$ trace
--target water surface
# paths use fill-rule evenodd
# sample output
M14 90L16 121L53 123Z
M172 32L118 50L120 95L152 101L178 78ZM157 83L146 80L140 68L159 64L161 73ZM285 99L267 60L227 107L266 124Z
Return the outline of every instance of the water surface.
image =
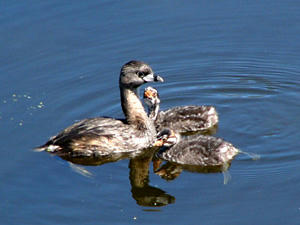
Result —
M57 1L32 1L23 2L13 1L1 2L0 29L0 77L1 89L0 94L1 180L1 205L0 216L2 224L182 224L186 223L203 224L249 224L298 224L300 216L299 136L300 118L300 65L299 61L300 43L299 13L300 4L293 1L228 1L224 2L198 1L185 2L177 1L154 2L92 1L77 2ZM126 159L98 166L83 166L91 175L84 176L62 159L43 153L32 152L32 148L43 143L51 136L76 121L87 117L102 116L122 117L118 86L118 76L121 65L132 59L143 60L164 77L167 82L154 85L160 93L162 110L179 105L206 104L215 106L219 112L220 122L216 135L225 139L244 151L260 154L261 160L254 161L244 155L240 155L233 161L229 170L232 180L224 186L222 173L202 173L183 171L175 180L167 181L154 174L150 158Z

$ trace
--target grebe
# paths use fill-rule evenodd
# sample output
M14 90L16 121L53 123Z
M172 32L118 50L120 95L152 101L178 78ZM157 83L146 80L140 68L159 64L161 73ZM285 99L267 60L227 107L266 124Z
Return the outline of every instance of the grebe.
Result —
M165 128L169 128L177 132L181 133L201 131L205 131L212 128L217 125L218 121L218 115L215 108L212 106L179 106L169 109L165 111L159 111L160 98L158 92L155 88L151 87L146 87L144 93L144 101L148 107L148 111L149 117L155 121L157 132Z
M165 129L158 133L157 140L154 145L157 146L162 146L157 154L158 157L164 160L180 164L202 166L221 166L230 163L238 153L242 152L234 147L231 143L227 142L220 138L210 136L195 134L197 135L182 136L169 129Z
M84 119L76 123L65 129L55 136L43 145L35 149L41 151L45 150L62 156L77 157L83 156L94 157L109 155L113 153L118 153L134 151L149 147L155 139L156 131L153 121L148 117L140 100L137 90L138 87L145 83L158 81L163 82L163 79L159 76L154 74L150 66L143 62L139 61L131 61L122 66L120 73L119 84L122 109L125 115L126 119L122 120L101 117Z
M163 160L180 165L184 168L191 171L208 172L222 172L224 176L224 184L227 184L231 177L228 171L231 162L237 154L242 153L248 155L254 160L258 160L260 156L254 153L250 153L242 151L234 147L231 143L227 142L222 139L211 136L207 136L198 134L187 136L182 136L169 129L164 129L158 133L156 142L153 145L161 147L156 155ZM170 170L176 175L172 178L176 178L180 173L180 168L174 167L174 171ZM171 173L160 172L156 170L160 176L166 176Z

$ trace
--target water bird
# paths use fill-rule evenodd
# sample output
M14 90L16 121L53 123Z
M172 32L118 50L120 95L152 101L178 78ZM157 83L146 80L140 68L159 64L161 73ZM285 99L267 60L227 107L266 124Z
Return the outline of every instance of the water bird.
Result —
M237 154L242 153L250 156L253 160L257 160L261 157L258 154L245 152L238 149L231 144L218 137L197 134L186 136L181 135L168 128L167 128L158 133L156 143L155 141L154 146L160 147L157 153L157 157L166 161L180 165L189 166L187 167L193 168L190 166L196 166L198 171L206 171L207 167L208 171L219 171L223 172L224 178L224 184L227 184L230 179L230 175L228 171L231 162Z
M182 133L191 132L204 131L214 128L218 123L218 114L214 106L179 106L171 108L165 111L160 111L160 100L158 91L154 88L149 86L144 91L144 101L148 108L148 116L155 121L157 131L160 131L164 128L169 128L177 132Z
M233 160L236 155L242 151L236 148L230 143L223 140L223 139L212 136L198 134L186 136L183 136L174 132L173 130L167 128L159 132L157 136L157 140L154 145L161 147L157 154L159 158L164 160L181 164L203 166L218 166L223 165Z
M38 151L47 151L51 153L55 153L62 156L77 157L99 157L116 153L129 152L138 150L149 147L155 139L156 132L153 120L149 118L141 102L137 91L138 87L148 82L163 82L163 78L153 72L152 68L147 64L143 62L134 60L123 65L120 72L119 83L121 102L122 109L125 115L126 119L117 119L105 117L90 118L84 119L68 127L49 139L45 144L35 149Z

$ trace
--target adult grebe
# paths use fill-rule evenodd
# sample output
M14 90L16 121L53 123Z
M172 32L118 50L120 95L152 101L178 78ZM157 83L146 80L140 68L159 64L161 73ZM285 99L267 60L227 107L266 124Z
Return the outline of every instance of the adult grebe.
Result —
M154 74L150 66L140 61L131 61L122 66L120 74L119 83L122 106L123 111L127 120L119 120L111 118L103 118L103 117L84 119L74 124L62 131L57 135L53 137L45 144L35 149L39 151L44 150L64 156L77 157L81 156L94 157L108 155L114 153L129 152L143 149L152 144L155 139L156 132L153 120L149 119L138 96L137 89L140 85L149 82L154 82L158 81L163 82L163 79L159 76Z
M197 134L188 136L181 136L177 134L172 130L168 129L165 129L158 133L157 140L154 145L157 146L162 146L157 154L159 158L170 162L174 162L180 164L200 166L221 166L229 163L241 151L234 147L231 143L227 142L220 138L209 136Z
M212 106L180 106L169 109L165 111L159 111L159 107L160 101L159 95L156 89L152 87L146 87L144 93L144 100L148 107L149 117L155 121L157 132L164 128L169 128L176 131L180 133L200 131L204 131L209 129L217 125L218 121L218 115L215 108Z

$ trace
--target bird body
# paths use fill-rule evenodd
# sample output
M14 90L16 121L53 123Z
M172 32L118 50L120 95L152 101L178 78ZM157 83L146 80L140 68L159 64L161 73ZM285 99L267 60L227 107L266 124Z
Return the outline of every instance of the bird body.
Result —
M165 129L159 133L157 141L154 145L161 147L157 154L159 158L167 161L176 163L180 164L200 166L219 166L227 163L234 159L234 158L240 151L236 148L230 143L223 140L223 139L212 136L197 134L186 136L182 136L169 129Z
M153 142L155 138L156 132L154 124L145 111L137 93L137 88L141 85L147 82L164 81L161 77L154 74L150 66L140 61L130 61L124 65L121 69L119 82L122 108L126 118L122 120L112 118L104 117L91 118L82 120L68 127L52 138L43 145L36 149L43 152L43 150L61 155L67 155L71 157L87 156L88 157L95 157L107 155L115 153L129 152L138 150L149 147Z
M148 114L150 118L154 120L155 125L157 131L160 131L164 128L168 128L173 130L179 133L193 132L209 130L218 124L218 115L216 109L212 106L179 106L171 108L165 111L159 111L160 105L160 99L157 90L152 87L147 87L144 92L144 100L148 107Z

